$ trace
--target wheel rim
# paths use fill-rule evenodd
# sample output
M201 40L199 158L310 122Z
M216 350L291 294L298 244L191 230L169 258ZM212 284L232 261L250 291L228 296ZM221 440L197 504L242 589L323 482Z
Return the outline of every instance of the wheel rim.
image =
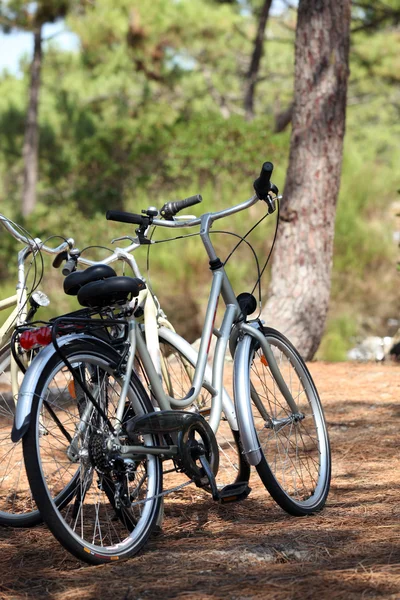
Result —
M99 557L116 556L127 551L143 537L150 518L155 510L155 495L159 492L156 460L155 456L139 462L129 472L124 472L118 479L122 496L128 497L133 504L118 511L110 504L115 501L115 472L102 472L98 465L93 464L89 446L93 434L104 429L107 435L107 428L68 369L57 366L51 373L44 386L45 393L41 400L42 406L41 417L37 419L35 431L43 433L36 436L37 451L42 478L46 483L46 492L55 509L56 497L64 490L65 502L54 512L75 540L83 544L86 552ZM109 417L114 416L122 384L114 376L107 362L97 357L83 355L73 357L73 364ZM79 460L74 462L70 460L71 444L66 434L74 439L78 423L85 421L86 425L78 443ZM51 411L55 414L65 431L61 430ZM151 439L146 435L145 442L151 444ZM130 398L134 391L130 390Z
M318 502L325 491L328 477L328 444L324 419L316 391L300 360L287 344L278 338L267 336L268 340L282 375L298 407L298 414L294 416L282 394L276 384L261 348L255 349L250 367L251 392L254 423L261 448L269 467L282 491L294 502L304 507L312 507Z

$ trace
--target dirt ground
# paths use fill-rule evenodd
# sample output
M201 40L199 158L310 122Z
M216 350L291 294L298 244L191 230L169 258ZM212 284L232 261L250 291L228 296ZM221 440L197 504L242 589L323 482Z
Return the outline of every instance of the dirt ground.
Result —
M68 555L44 527L27 530L0 529L0 599L12 600L28 598L131 600L175 598L182 599L307 599L400 598L400 461L399 457L400 389L400 367L395 365L314 363L309 365L325 407L333 453L333 478L327 505L320 515L304 518L290 517L274 504L253 473L250 484L254 491L243 503L219 506L192 485L166 500L164 532L152 539L142 554L124 563L95 567L85 566Z

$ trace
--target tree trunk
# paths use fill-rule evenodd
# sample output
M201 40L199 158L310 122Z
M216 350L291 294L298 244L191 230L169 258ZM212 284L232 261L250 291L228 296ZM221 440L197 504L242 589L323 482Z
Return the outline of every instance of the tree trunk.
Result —
M245 86L244 106L246 117L249 120L253 119L254 115L254 98L255 92L261 60L263 53L265 31L272 0L265 0L260 13L256 37L254 41L254 46L249 69L246 75Z
M29 90L29 100L23 148L24 170L24 182L22 204L22 213L25 217L32 212L36 203L36 188L38 176L38 144L39 140L38 123L38 109L42 56L42 52L41 25L34 32L34 51L31 66L31 76Z
M289 336L305 359L311 359L319 346L324 329L329 302L336 204L340 183L347 89L350 17L350 0L300 0L296 35L294 104L289 164L281 209L281 217L272 267L272 277L267 304L263 312L263 318Z

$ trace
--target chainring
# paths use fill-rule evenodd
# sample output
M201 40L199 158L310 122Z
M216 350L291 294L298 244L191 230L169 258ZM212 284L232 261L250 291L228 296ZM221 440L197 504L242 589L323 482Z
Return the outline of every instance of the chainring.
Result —
M179 462L182 470L189 478L193 480L198 487L207 487L209 484L209 480L199 460L200 456L204 456L209 463L214 476L217 476L219 465L219 452L215 434L205 419L198 414L196 420L188 422L179 433L177 441Z

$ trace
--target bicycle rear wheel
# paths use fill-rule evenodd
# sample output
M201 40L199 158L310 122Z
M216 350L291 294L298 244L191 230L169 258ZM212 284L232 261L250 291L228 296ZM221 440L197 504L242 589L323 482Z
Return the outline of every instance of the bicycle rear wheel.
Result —
M42 520L41 516L33 499L25 469L23 458L22 441L15 443L11 442L11 436L16 406L16 400L13 396L11 374L11 353L10 344L6 344L0 351L0 525L16 527L29 527L39 524ZM19 370L18 377L22 379L23 375Z
M107 441L111 439L109 427L104 419L104 412L110 420L114 418L123 383L115 373L115 366L121 358L112 348L96 349L96 344L79 341L62 348L73 367L75 375L71 373L57 355L53 355L44 368L35 390L30 426L24 438L24 455L29 479L34 497L48 527L64 547L80 559L93 564L125 559L137 553L144 545L155 526L160 506L162 487L162 474L160 458L149 455L133 460L112 459ZM122 422L136 415L152 411L151 404L136 376L133 376ZM78 382L77 374L102 408L103 414L95 408ZM155 441L152 436L139 436L136 444L154 445ZM61 504L58 499L61 492L65 493L68 489L68 495ZM129 445L129 441L121 433L120 442ZM134 412L133 405L140 406L140 411Z
M252 340L247 365L250 384L253 419L263 457L256 467L261 480L275 501L287 512L296 516L303 516L320 510L324 507L330 487L331 467L331 453L324 414L318 393L309 371L298 352L285 336L272 328L264 328L264 333L274 355L283 378L298 407L298 412L294 415L277 385L267 361L257 340Z

